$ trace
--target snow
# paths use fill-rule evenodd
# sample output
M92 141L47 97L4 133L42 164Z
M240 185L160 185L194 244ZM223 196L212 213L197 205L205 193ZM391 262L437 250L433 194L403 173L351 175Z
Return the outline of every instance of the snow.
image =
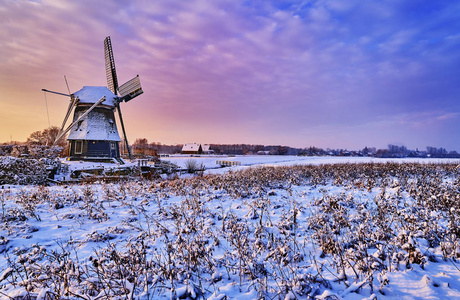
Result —
M430 247L420 230L413 230L419 217L435 223L439 231L448 229L447 211L429 211L420 206L407 189L401 193L399 188L400 180L389 180L382 196L382 186L358 187L359 182L347 183L322 182L315 184L295 181L293 176L288 183L280 179L265 186L265 177L256 175L263 171L262 166L334 165L348 162L383 164L388 162L432 164L458 164L459 160L431 159L386 159L339 157L254 156L206 156L194 157L178 155L162 158L183 167L192 159L210 168L206 173L214 176L152 182L138 181L128 183L55 186L0 186L1 211L0 222L0 249L0 295L12 297L28 295L23 286L10 284L16 275L11 262L25 260L29 270L44 279L64 268L69 280L82 268L82 287L72 286L70 299L76 299L89 290L91 285L97 285L103 273L93 274L97 264L103 264L107 273L110 263L102 259L114 260L116 255L120 256L118 267L129 267L130 262L140 279L150 282L147 290L137 292L137 299L167 299L172 293L170 277L163 275L173 271L174 294L195 299L202 290L206 299L258 299L264 291L271 300L280 290L280 299L306 299L308 293L319 299L460 299L460 275L458 257L444 259L440 246ZM311 228L324 226L341 212L345 211L348 222L362 221L363 216L378 211L375 206L380 198L384 204L400 203L400 210L388 224L391 228L392 246L400 249L395 254L407 255L412 247L419 249L425 257L431 252L434 259L427 259L425 264L411 263L408 267L401 261L398 270L379 269L380 264L389 262L389 258L380 260L380 248L372 245L363 245L369 255L365 258L375 271L372 291L367 277L356 278L350 267L345 273L337 272L333 254L322 254L314 235L318 232ZM238 257L241 253L234 245L239 243L251 250L245 257L252 257L246 263L247 270L255 271L257 265L268 270L267 283L263 276L253 280L249 273L240 274ZM334 235L337 240L356 238L367 229L375 233L378 224L364 222ZM114 166L110 164L84 162L66 162L70 169ZM242 166L223 168L215 164L217 160L241 161ZM46 298L46 293L58 287L51 285L32 291L37 298ZM445 184L443 192L447 193L450 187L456 187L456 179L439 177ZM121 278L116 282L124 282L124 288L134 294L135 287L129 280ZM146 250L146 261L138 264L132 258ZM195 266L192 257L198 253L204 253ZM260 180L260 186L249 188L251 180ZM350 262L354 262L357 253L347 253ZM336 205L341 208L335 213L325 213ZM147 265L150 273L141 273L141 267ZM386 278L388 282L379 293L380 285ZM100 290L91 297L105 294ZM168 255L172 256L172 263L168 265ZM417 215L414 222L407 218ZM442 195L434 194L440 202ZM289 217L295 214L296 223ZM237 173L238 169L249 173Z
M194 151L198 152L201 145L196 143L187 143L189 144L184 144L182 150L183 151Z
M251 166L283 166L306 165L340 164L345 163L386 163L390 162L401 163L421 163L425 164L432 163L460 163L460 160L456 159L432 158L403 158L399 159L389 158L359 157L347 157L325 156L321 157L311 156L301 156L257 155L234 155L230 156L222 155L171 155L168 157L163 157L160 159L171 162L177 165L181 168L186 168L188 161L193 160L197 162L197 165L203 165L207 169L204 174L222 174L230 170L235 171L244 170ZM221 160L230 161L236 161L241 162L241 166L237 166L221 168L216 162Z
M114 116L112 111L105 112L101 112L101 108L93 110L82 120L80 126L79 124L75 124L70 131L67 140L90 140L109 141L113 141L120 142L121 140L116 125ZM79 115L85 112L80 112L78 116L74 116L74 120L78 119Z
M84 86L82 89L74 93L74 96L78 97L80 103L84 103L93 104L97 102L100 99L105 96L106 100L101 104L109 106L115 107L115 100L116 96L106 87L96 86Z
M105 97L105 101L93 110L82 120L80 124L75 124L70 131L67 140L89 140L112 141L120 142L121 140L117 128L113 111L115 107L116 96L106 87L92 86L84 86L82 89L74 93L74 97L78 97L77 107L79 103L88 104L93 104L103 97ZM81 111L74 116L73 121L77 120L79 116L85 112Z

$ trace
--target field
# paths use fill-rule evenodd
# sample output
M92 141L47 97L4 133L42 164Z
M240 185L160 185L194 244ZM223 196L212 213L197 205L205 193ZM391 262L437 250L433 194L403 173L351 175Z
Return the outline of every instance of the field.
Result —
M294 159L282 161L243 163L243 167L208 170L203 175L180 178L59 186L4 186L0 191L0 298L12 299L321 299L460 299L460 169L454 161L393 162L389 161L343 160L326 163L320 158L314 164ZM199 164L214 164L202 157ZM169 158L176 161L187 159L183 158Z

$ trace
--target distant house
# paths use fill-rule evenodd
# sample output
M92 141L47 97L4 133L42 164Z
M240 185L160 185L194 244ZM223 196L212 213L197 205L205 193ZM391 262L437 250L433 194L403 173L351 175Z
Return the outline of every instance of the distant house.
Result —
M203 152L203 150L201 144L194 143L190 143L188 144L184 144L181 153L184 154L202 154Z
M259 150L261 151L257 151L257 155L269 155L270 153L270 151Z
M202 147L203 154L214 154L214 150L212 150L210 149L210 145L208 144L203 144Z

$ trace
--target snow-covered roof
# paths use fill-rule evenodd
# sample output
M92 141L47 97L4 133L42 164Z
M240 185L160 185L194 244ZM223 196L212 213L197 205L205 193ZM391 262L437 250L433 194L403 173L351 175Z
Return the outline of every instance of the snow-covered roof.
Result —
M201 145L196 143L190 143L188 144L184 144L182 150L183 151L199 151L199 149Z
M115 141L120 142L121 140L117 128L113 112L109 109L100 108L96 108L89 113L79 124L75 124L71 130L68 136L67 140L92 140L111 141ZM74 116L74 120L77 120L80 115L84 113L84 111L80 111Z
M207 152L210 151L210 145L208 144L202 144L204 145L200 145L202 146L202 150L203 152Z
M101 104L114 107L115 105L114 100L116 97L107 87L101 86L84 86L82 89L74 93L74 97L78 97L80 103L89 103L87 104L95 103L104 96L106 97L106 100Z

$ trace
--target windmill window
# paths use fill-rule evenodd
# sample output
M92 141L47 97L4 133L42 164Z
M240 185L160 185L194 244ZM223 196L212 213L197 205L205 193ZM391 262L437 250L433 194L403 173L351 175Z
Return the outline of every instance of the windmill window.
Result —
M111 150L116 150L116 146L115 142L111 142L110 145Z
M82 154L82 141L76 141L75 144L75 154Z

